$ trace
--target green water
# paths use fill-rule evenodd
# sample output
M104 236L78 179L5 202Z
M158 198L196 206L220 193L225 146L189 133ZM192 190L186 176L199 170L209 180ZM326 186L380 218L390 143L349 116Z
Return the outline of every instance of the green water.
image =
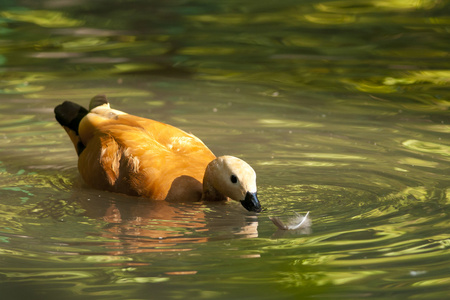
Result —
M373 299L447 299L450 285L450 138L449 2L437 0L297 1L193 1L183 0L161 1L27 1L12 0L0 2L0 299ZM91 97L100 93L107 94L114 108L173 124L200 137L218 155L228 154L242 157L254 167L258 176L259 197L266 211L256 216L247 212L237 204L163 204L86 188L78 174L76 154L67 136L53 118L53 107L66 99L86 105ZM289 217L294 211L311 215L310 229L290 232L277 231L268 216Z

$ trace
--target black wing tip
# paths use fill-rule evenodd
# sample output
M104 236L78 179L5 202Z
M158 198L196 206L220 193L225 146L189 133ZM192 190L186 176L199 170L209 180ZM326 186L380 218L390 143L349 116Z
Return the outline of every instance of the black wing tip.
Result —
M82 118L88 114L90 110L94 109L96 107L109 103L105 95L95 95L91 100L89 106L89 110L73 102L69 101L65 101L61 104L55 107L54 111L56 120L63 126L65 126L74 131L78 134L78 127L80 122Z
M55 107L54 111L56 120L61 124L59 125L65 126L74 131L78 134L78 127L80 122L82 118L88 114L88 110L81 106L73 102L69 101L64 101L63 103Z

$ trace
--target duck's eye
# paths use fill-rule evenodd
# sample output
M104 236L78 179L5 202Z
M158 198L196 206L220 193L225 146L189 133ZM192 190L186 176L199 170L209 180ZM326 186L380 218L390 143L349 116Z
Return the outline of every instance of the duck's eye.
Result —
M237 183L238 179L237 180L236 174L235 176L234 174L230 176L230 179L233 184Z

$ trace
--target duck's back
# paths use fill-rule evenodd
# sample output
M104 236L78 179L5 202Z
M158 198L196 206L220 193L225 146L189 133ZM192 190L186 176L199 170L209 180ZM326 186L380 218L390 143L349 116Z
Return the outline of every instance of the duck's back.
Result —
M199 200L202 192L202 181L207 164L215 158L214 154L196 137L177 128L160 122L131 115L118 111L110 109L108 105L102 105L91 110L81 121L78 129L80 138L85 148L80 154L78 163L79 171L86 183L95 188L148 197L157 200L183 198L195 199Z

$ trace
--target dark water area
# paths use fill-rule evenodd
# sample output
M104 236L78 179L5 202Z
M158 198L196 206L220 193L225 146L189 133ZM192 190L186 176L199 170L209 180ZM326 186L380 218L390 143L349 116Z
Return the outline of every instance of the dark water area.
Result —
M441 0L293 1L93 1L81 0L19 1L9 0L0 2L0 299L442 299L448 299L450 282L450 124L449 3ZM236 203L164 203L90 189L78 175L76 154L65 132L54 119L53 108L66 99L86 106L95 94L107 94L113 108L171 124L200 137L216 155L235 155L253 165L258 177L258 196L266 210L259 215L248 213ZM311 224L306 230L279 231L268 217L289 218L294 212L309 213Z

